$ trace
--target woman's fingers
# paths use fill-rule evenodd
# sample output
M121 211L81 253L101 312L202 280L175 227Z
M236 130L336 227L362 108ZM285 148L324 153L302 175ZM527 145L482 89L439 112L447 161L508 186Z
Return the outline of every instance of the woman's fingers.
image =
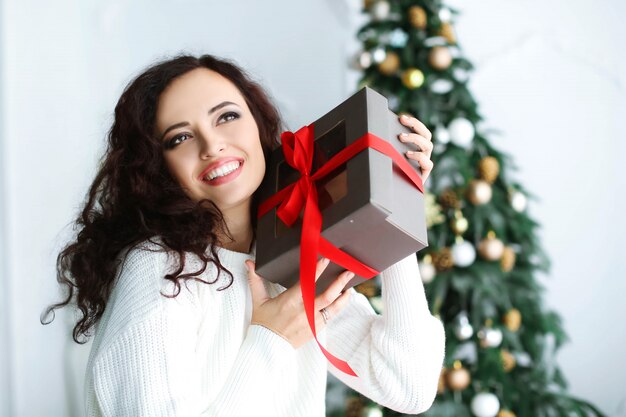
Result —
M429 158L429 157L424 154L420 152L407 152L407 157L414 160L418 161L421 168L422 174L421 178L424 183L429 176L433 168L434 164Z
M345 271L339 275L324 292L316 297L315 302L315 309L319 311L323 308L327 307L333 303L341 294L341 292L345 287L346 284L354 277L354 273L349 271Z
M400 117L400 122L405 125L412 128L415 132L424 137L428 140L432 140L432 134L428 128L420 121L417 118L409 116L405 114Z
M422 182L425 182L432 170L434 165L430 158L433 150L432 134L421 121L413 117L406 115L402 115L400 118L401 123L412 128L415 133L401 133L398 137L403 143L411 143L415 145L417 149L413 151L407 151L406 154L407 158L415 160L419 163L422 173Z
M398 137L402 142L407 143L411 143L416 145L416 151L420 151L424 153L429 157L432 153L433 147L433 143L424 137L417 134L413 134L401 133Z

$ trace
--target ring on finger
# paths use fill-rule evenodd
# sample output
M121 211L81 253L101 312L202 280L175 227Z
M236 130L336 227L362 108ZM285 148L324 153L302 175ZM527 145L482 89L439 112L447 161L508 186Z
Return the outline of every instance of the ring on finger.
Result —
M326 308L322 308L320 311L321 314L325 324L327 324L330 318L329 315L328 310L327 312Z

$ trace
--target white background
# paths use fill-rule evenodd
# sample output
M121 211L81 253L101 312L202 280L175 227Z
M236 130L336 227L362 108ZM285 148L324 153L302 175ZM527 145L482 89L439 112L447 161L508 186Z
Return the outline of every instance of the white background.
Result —
M91 182L117 98L128 81L152 61L183 51L198 54L206 52L235 59L269 89L292 130L315 119L354 91L356 76L346 65L358 45L353 37L361 21L359 0L181 1L70 1L0 0L0 341L0 416L79 416L84 361L89 347L70 342L70 315L61 312L52 326L39 325L39 312L59 296L55 275L55 260ZM456 28L465 55L477 66L469 84L488 126L504 132L490 139L498 148L512 154L518 167L517 178L542 200L530 204L530 214L542 224L541 239L554 264L550 277L540 277L547 287L547 304L563 316L572 342L562 349L558 361L571 384L571 392L596 403L611 416L626 416L626 361L620 353L626 343L624 250L619 245L625 235L625 175L618 169L626 148L622 135L626 124L626 68L620 39L626 39L626 5L617 1L557 1L457 0L449 4L463 11Z

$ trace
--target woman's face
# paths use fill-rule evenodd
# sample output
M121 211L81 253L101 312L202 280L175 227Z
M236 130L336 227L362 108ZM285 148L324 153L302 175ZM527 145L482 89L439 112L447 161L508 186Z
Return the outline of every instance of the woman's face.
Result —
M265 163L257 125L241 93L231 81L214 71L199 67L172 81L159 97L156 118L157 134L163 144L163 153L168 170L194 202L206 198L214 202L223 213L249 203L251 196L261 183L265 172Z

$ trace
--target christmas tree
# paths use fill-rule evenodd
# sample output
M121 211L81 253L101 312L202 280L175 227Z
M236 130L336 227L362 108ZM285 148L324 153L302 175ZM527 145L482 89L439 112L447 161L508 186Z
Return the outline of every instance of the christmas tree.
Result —
M426 201L429 247L416 254L432 313L442 320L446 329L446 355L436 400L425 416L531 417L604 415L589 402L569 396L565 379L555 361L555 354L567 339L559 316L543 306L543 287L536 279L537 271L549 272L550 264L536 237L537 223L528 215L527 202L536 198L509 174L516 169L510 156L491 145L487 137L490 132L480 130L481 116L466 83L474 66L462 55L455 35L454 22L459 12L437 0L367 0L363 10L370 17L357 34L364 47L355 58L355 64L363 73L359 88L368 85L386 96L393 112L413 114L433 131L433 171L427 184ZM397 416L402 414L383 408L353 390L346 390L341 405L328 404L328 416ZM369 280L355 288L367 296L375 310L382 312L379 281ZM329 379L329 390L337 390L336 380Z

